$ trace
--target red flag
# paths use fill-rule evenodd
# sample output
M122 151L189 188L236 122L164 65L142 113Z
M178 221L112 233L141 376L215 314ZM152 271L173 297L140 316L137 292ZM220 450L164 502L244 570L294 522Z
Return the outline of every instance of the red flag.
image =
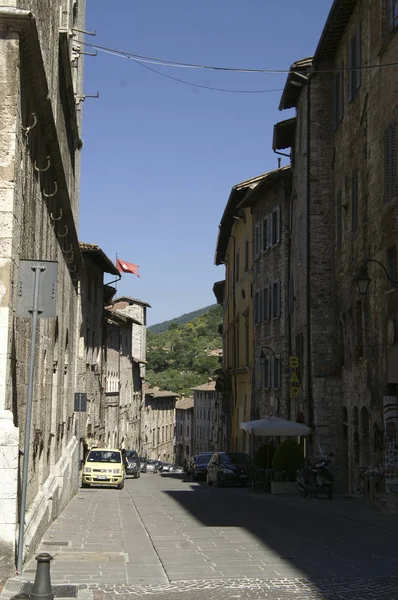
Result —
M139 266L135 264L125 261L119 260L121 259L116 259L116 265L119 272L123 273L129 273L134 274L138 277L140 278L138 271Z

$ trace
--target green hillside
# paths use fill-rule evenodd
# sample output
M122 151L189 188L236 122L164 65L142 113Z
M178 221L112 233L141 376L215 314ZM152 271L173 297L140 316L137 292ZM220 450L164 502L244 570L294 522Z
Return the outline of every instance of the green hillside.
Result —
M150 385L176 392L183 395L192 395L191 388L207 382L209 377L214 376L221 365L219 357L211 352L222 348L222 337L219 330L222 322L222 308L217 305L207 308L207 312L182 324L177 323L178 319L169 322L169 329L162 333L154 333L152 329L148 327L147 336L147 364L146 379Z
M214 304L183 315L171 320L165 321L148 327L148 330L154 333L162 333L168 331L171 323L175 323L178 325L182 325L197 318L215 308L218 304Z

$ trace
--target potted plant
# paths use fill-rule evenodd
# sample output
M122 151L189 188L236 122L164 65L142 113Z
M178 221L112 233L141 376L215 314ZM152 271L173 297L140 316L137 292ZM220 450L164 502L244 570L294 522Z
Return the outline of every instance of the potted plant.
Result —
M271 493L276 494L293 494L297 492L296 479L296 471L304 466L304 456L303 447L295 441L291 440L285 440L279 444L275 452L272 463L274 468L281 472L284 481L273 481L271 484Z

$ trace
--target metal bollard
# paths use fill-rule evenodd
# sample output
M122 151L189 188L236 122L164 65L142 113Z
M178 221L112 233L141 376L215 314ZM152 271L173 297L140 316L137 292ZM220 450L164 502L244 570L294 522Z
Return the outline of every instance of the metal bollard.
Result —
M41 553L36 556L37 564L35 579L30 596L30 600L54 600L54 595L52 590L50 574L50 563L53 558L49 553Z

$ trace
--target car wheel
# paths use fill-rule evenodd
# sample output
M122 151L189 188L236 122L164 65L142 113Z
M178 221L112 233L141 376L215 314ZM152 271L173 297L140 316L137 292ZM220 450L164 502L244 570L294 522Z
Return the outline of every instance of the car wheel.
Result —
M207 476L207 483L209 486L213 485L213 483L210 479L208 473Z
M117 489L122 490L124 487L125 483L124 479L117 487Z

